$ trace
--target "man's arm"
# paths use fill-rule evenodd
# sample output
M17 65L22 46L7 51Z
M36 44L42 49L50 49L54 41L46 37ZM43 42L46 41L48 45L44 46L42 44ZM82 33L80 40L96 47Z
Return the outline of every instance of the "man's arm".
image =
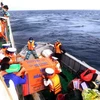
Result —
M52 86L53 85L50 79L46 80L47 79L43 79L45 87L46 86L51 85Z

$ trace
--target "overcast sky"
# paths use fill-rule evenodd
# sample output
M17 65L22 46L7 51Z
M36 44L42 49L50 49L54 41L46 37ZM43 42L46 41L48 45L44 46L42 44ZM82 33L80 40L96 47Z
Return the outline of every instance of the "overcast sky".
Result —
M100 0L0 0L2 1L9 6L10 9L8 10L67 10L72 9L77 10L75 9L90 10L100 10Z

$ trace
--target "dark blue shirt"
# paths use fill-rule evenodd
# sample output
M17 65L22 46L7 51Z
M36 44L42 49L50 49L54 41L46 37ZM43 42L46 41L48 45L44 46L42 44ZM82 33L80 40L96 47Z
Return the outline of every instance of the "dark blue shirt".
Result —
M22 78L18 76L14 75L16 74L10 73L8 74L7 74L3 76L4 78L4 80L7 86L9 86L9 82L11 79L14 83L15 87L18 85L23 84L26 82L26 75Z

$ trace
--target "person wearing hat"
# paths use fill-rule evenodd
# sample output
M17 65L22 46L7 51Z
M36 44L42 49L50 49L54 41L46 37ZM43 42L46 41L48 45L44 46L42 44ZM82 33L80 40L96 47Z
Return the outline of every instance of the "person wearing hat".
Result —
M0 63L1 61L5 56L5 53L7 49L10 45L11 44L2 44L2 48L0 50Z
M6 51L6 52L5 56L10 58L10 63L12 64L13 63L17 63L16 59L16 55L15 51L16 53L16 48L9 47Z
M5 57L1 62L1 68L0 75L2 75L3 76L5 81L8 87L9 85L9 80L12 80L14 82L15 86L19 85L20 84L24 84L26 81L26 76L25 74L23 78L19 76L22 76L22 74L18 75L15 73L21 73L23 71L23 67L21 70L21 65L19 64L11 64L10 66L9 61L11 60L7 57Z
M61 61L61 57L63 52L64 52L66 51L62 48L62 44L58 39L54 44L55 56L56 58L57 56L59 63Z
M67 81L68 81L67 77L62 73L61 65L60 64L57 57L52 56L52 61L55 62L56 66L55 64L55 73L60 75L61 77Z
M49 86L50 91L54 96L55 99L56 97L56 96L60 91L61 93L61 86L60 79L58 75L53 72L55 71L51 68L47 68L46 67L45 72L47 75L46 74L47 80L44 76L43 79L44 77L43 81L45 86Z
M0 53L5 54L6 50L8 49L9 46L10 48L10 44L6 43L7 44L2 44L2 48L0 49Z
M36 44L32 37L30 37L27 43L28 52L27 53L25 57L25 61L26 59L27 61L32 53L35 58L36 60L38 57L38 56L35 50Z

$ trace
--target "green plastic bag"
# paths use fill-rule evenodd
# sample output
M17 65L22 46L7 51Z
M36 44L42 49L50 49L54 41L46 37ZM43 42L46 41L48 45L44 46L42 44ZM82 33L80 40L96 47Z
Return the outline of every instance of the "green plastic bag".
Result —
M21 67L20 64L11 64L8 70L7 68L6 71L8 73L18 72L19 71Z
M100 92L98 90L94 89L85 89L87 90L83 90L82 93L83 100L100 100Z

